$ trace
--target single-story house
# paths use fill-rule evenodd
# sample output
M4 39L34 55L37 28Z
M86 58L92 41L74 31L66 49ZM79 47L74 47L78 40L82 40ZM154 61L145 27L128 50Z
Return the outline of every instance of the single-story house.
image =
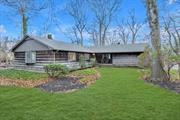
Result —
M91 58L96 57L97 62L101 64L110 64L118 66L137 66L138 64L138 60L137 56L144 52L145 48L148 45L143 43L139 44L115 45L101 46L87 47L83 47L75 44L67 43L61 41L57 41L53 39L43 38L36 37L27 35L12 48L12 52L14 53L14 63L13 61L14 66L27 66L25 67L41 66L45 64L52 63L61 63L68 64L66 63L72 64L73 63L77 65L81 55L83 55L84 56L86 61L90 61Z

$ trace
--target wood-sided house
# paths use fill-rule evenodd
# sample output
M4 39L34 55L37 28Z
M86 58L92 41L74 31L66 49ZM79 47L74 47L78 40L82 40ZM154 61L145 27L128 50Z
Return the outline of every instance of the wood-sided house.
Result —
M119 66L137 66L138 64L138 60L137 56L143 52L146 46L146 44L137 44L119 45L99 46L98 48L97 46L91 47L84 47L74 44L57 41L52 39L35 37L30 36L26 36L20 41L12 48L12 52L14 53L14 60L13 65L16 67L20 67L33 68L31 67L42 68L43 64L56 63L61 63L69 65L69 67L73 68L78 66L80 57L82 55L84 56L86 61L89 62L91 57L96 57L98 63L105 64L111 64Z

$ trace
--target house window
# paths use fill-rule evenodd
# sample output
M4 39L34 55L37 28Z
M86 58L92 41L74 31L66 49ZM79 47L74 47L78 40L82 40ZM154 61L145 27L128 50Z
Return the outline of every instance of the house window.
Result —
M36 52L28 51L25 53L25 62L28 63L36 63Z
M76 53L74 52L69 52L68 55L68 60L71 61L76 61Z

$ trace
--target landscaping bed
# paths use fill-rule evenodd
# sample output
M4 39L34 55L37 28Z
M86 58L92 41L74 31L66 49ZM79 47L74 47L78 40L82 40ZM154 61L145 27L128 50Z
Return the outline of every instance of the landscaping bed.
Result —
M164 82L166 81L162 82L155 82L151 81L147 81L145 82L151 83L155 85L157 85L163 88L171 90L176 92L180 94L180 82L174 81L168 81Z
M175 93L180 93L180 81L178 77L178 73L177 70L174 70L170 72L171 76L171 80L165 81L151 81L150 78L150 70L146 69L142 70L141 71L141 75L140 75L142 80L143 80L148 83L152 83L153 85L157 85L163 88L171 90L177 92Z
M48 78L48 76L46 74L42 73L31 72L27 71L10 69L5 69L7 70L0 70L0 85L7 86L16 86L30 88L39 88L46 91L51 92L68 92L83 88L84 88L91 84L95 83L95 82L100 76L100 74L94 69L86 69L72 72L69 74L63 77L57 78L51 79L53 78Z
M65 92L69 92L74 91L78 89L84 88L86 85L79 82L79 78L75 77L65 77L61 78L58 80L51 81L40 85L35 87L38 88L39 88L46 91L51 92L60 92L58 91Z
M32 72L28 71L21 70L9 69L1 69L0 72L0 85L9 86L15 86L24 87L33 88L33 87L47 82L52 80L53 79L49 79L47 75L43 73Z
M36 86L36 87L49 92L70 92L80 89L84 88L96 82L97 79L99 79L100 75L98 71L93 68L91 69L86 69L75 71L71 73L67 76L60 78L56 80L50 81L46 83L42 84L38 86Z

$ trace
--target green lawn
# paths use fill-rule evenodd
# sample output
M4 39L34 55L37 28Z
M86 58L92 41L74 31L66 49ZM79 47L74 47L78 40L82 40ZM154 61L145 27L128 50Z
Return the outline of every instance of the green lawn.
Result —
M94 69L92 69L88 68L90 69L85 69L72 72L74 73L72 74L81 75L92 75L97 73L98 72Z
M143 81L138 79L139 73L137 69L123 68L100 68L99 70L102 75L101 79L96 82L96 83L85 89L81 90L71 93L49 93L41 91L38 89L29 89L13 87L0 87L0 120L180 120L180 95L175 93L171 91L166 90L153 85L144 83Z
M0 77L3 77L13 79L29 80L43 80L48 78L48 76L46 74L34 72L20 70L10 69L1 69L0 72Z

